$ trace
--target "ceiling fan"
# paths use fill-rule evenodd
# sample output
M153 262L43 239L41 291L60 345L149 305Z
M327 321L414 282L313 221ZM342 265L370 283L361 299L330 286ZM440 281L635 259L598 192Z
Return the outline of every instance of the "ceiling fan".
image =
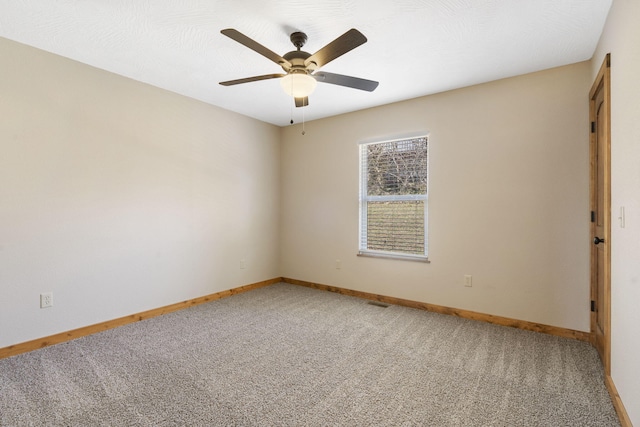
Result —
M307 35L302 32L295 32L290 35L290 40L297 49L280 56L247 36L234 29L225 29L220 32L230 38L262 55L282 67L286 74L270 74L220 82L221 85L227 86L263 80L279 78L284 91L295 99L295 107L303 107L309 105L308 97L316 87L317 82L333 84L371 92L378 86L378 82L345 75L316 71L321 67L366 42L366 37L356 29L351 29L313 54L301 50L307 40Z

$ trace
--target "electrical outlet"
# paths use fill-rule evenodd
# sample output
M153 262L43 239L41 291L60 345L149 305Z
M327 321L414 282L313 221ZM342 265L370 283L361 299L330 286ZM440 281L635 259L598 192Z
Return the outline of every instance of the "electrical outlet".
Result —
M245 259L241 259L240 262L240 269L245 269L246 267L246 263Z
M54 306L53 305L53 296L52 292L47 292L49 293L41 293L40 296L40 308L45 308Z
M464 278L464 286L467 287L472 287L472 275L465 275Z
M341 269L341 260L337 259L336 262L336 269Z

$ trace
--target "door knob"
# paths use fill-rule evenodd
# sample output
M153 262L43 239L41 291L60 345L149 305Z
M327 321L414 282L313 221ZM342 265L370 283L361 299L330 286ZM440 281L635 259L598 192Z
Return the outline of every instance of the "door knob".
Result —
M596 236L594 239L594 244L597 245L600 243L604 243L605 241L605 240L600 238Z

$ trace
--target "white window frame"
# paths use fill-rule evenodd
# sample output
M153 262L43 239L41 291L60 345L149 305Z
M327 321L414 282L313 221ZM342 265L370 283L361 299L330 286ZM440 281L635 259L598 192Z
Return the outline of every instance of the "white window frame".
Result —
M427 140L427 177L429 176L429 138L428 133L422 133L420 134L399 138L360 142L358 147L359 153L359 224L358 243L359 247L358 256L376 257L408 260L425 262L429 263L428 254L428 187L429 179L427 178L427 190L426 194L416 195L394 195L372 196L367 196L367 183L368 173L366 152L362 147L370 145L424 138ZM367 249L367 203L374 201L378 202L383 201L412 201L419 200L424 202L424 254L409 254L398 252L393 252Z

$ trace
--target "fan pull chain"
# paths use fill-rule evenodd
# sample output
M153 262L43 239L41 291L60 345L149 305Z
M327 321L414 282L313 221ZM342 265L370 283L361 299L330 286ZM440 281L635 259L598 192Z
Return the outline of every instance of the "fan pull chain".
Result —
M293 106L290 102L290 114L291 118L290 123L292 126L294 122L293 117ZM293 94L293 78L291 81L291 91Z
M305 115L304 106L302 109L302 135L304 136L306 134L305 129Z

